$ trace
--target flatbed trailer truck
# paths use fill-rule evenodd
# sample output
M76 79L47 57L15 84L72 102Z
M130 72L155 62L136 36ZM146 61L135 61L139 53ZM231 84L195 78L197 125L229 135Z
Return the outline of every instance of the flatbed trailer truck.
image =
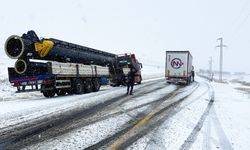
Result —
M38 90L42 92L45 97L53 97L55 94L60 95L65 95L66 93L73 94L71 93L79 94L94 91L98 91L101 83L107 84L108 78L112 86L126 85L125 76L128 74L125 72L126 68L133 69L137 72L136 80L139 84L141 81L141 72L140 74L141 65L136 59L134 54L125 54L124 56L120 56L107 52L91 48L52 38L38 38L35 32L31 30L21 36L13 35L8 38L5 43L5 54L12 59L17 59L17 60L13 68L9 68L9 80L11 84L17 88L17 92L25 92ZM30 87L30 89L26 88Z

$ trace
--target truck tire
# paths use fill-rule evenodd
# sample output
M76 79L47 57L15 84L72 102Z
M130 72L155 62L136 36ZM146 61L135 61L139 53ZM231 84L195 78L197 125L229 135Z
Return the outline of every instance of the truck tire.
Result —
M66 90L64 89L60 89L56 91L56 93L58 96L62 96L66 95Z
M42 90L43 95L48 98L54 97L55 95L55 90L54 89L51 89L47 90ZM53 86L51 85L42 85L42 88L40 89L45 89L50 88Z
M93 85L91 79L86 79L84 87L85 92L88 93L92 92L93 90Z
M74 93L77 94L82 94L84 91L83 85L83 81L80 79L76 79L74 82Z
M46 97L50 98L55 96L55 91L53 90L49 90L47 91L43 91L43 95Z
M93 91L95 92L99 91L100 87L100 83L98 79L93 79L92 84L93 82Z
M44 91L42 92L45 97L49 98L50 97L48 93L48 91Z
M71 88L65 91L69 94L67 95L73 95L74 93L74 92L73 88Z

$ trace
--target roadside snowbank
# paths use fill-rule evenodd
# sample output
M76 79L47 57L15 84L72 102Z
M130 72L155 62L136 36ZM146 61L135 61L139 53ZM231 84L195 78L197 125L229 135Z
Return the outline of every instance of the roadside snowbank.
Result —
M215 93L215 98L214 105L211 109L210 113L205 122L203 127L199 133L197 140L191 149L238 149L245 150L249 149L250 145L249 141L250 137L250 95L246 93L242 93L235 89L235 87L230 84L212 83Z

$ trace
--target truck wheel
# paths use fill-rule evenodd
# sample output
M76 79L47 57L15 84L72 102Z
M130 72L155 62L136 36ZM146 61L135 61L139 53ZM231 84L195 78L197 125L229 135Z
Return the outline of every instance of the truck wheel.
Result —
M83 89L83 81L80 79L76 79L74 83L74 93L77 94L82 94L84 92Z
M47 88L51 88L53 86L51 85L42 85L42 87L41 87L43 95L48 98L54 97L55 95L55 90L54 89L45 90L47 89ZM43 89L46 89L44 90Z
M114 83L109 86L115 87L119 87L121 84L119 83ZM122 85L123 85L124 84L122 84Z
M93 90L94 92L99 91L100 87L100 83L98 79L93 79L92 84L93 82Z
M49 91L44 91L42 92L44 96L50 98L55 96L55 91L53 90L47 90Z
M62 96L66 95L66 90L64 89L60 89L56 91L56 93L58 96Z
M45 97L49 98L50 97L48 93L48 91L44 91L42 92Z
M92 92L93 88L92 81L90 79L86 79L85 86L85 92L88 93Z
M65 91L70 95L73 95L74 94L74 90L71 88Z

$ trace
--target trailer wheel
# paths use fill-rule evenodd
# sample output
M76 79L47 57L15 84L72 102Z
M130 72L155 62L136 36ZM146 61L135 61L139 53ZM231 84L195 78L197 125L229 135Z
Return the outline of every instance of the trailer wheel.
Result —
M56 91L56 93L58 96L62 96L66 95L66 90L64 89L60 89Z
M50 97L48 93L48 91L44 91L42 92L45 97L49 98Z
M98 79L93 79L92 84L93 82L93 90L94 92L99 91L100 87L100 83Z
M43 91L43 95L46 97L50 98L55 96L55 91L53 90L49 90L47 91Z
M74 90L71 88L65 91L70 95L74 94Z
M41 87L43 95L48 98L54 97L55 95L55 90L54 89L45 90L47 89L47 88L51 88L53 86L51 85L42 85L42 87ZM43 89L46 89L44 90Z
M85 92L88 93L92 92L93 88L93 85L91 80L90 79L86 79L85 86Z
M76 79L74 83L74 93L77 94L82 94L84 92L83 89L83 81L80 79Z
M114 83L110 85L113 87L118 87L122 84L118 83Z

